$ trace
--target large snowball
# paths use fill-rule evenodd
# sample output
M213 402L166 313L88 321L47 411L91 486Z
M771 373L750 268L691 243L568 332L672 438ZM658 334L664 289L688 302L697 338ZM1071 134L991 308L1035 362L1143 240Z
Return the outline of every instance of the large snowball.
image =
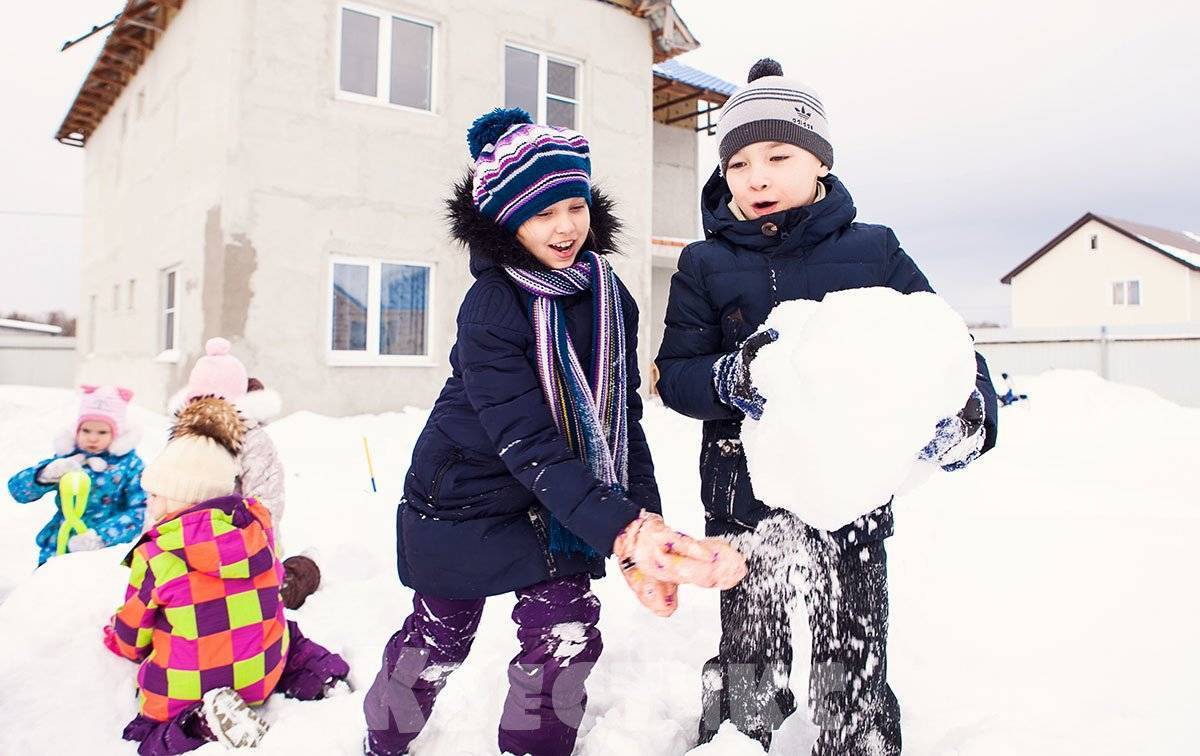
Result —
M913 472L916 454L930 441L938 420L958 413L974 387L975 367L973 343L962 319L942 298L929 293L903 294L887 288L867 288L830 293L821 303L803 300L780 303L765 323L779 332L780 340L763 348L751 367L752 380L767 401L762 420L744 422L743 437L755 496L771 506L789 509L810 525L830 531L841 527L887 502Z

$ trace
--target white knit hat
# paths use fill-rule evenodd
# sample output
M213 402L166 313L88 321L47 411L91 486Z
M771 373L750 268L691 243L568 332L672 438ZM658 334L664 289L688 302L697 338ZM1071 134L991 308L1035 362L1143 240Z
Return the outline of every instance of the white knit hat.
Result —
M238 470L234 456L212 438L195 435L186 435L171 440L160 455L145 467L140 480L145 491L173 501L191 504L231 494L235 491L235 480Z

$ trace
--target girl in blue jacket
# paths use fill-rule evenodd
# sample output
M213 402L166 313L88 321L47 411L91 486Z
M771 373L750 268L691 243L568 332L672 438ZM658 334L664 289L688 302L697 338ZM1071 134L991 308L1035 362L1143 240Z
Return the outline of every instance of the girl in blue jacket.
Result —
M447 203L452 236L469 248L474 283L465 296L457 318L457 341L450 354L452 371L417 442L397 513L397 567L402 582L414 590L413 611L385 648L381 670L365 701L368 754L401 755L421 730L446 679L466 659L487 597L515 591L519 651L510 668L510 688L499 727L499 751L550 756L571 754L586 701L583 681L601 652L598 601L590 590L590 580L603 576L605 556L614 555L639 599L661 616L674 612L676 583L729 587L744 575L742 557L721 541L695 541L664 526L650 452L642 429L636 349L638 314L634 301L607 261L619 226L609 199L592 187L589 146L582 134L534 124L522 110L497 110L478 119L467 136L475 166Z
M141 432L127 419L127 408L133 394L128 388L85 386L78 415L73 428L66 429L55 440L55 455L13 475L8 482L9 494L19 503L31 503L55 491L56 512L36 536L39 553L38 566L58 553L59 534L66 522L58 489L60 480L68 471L79 470L88 475L91 485L85 508L74 528L68 526L64 552L74 552L97 549L132 540L142 532L146 498L139 482L144 464L134 449Z

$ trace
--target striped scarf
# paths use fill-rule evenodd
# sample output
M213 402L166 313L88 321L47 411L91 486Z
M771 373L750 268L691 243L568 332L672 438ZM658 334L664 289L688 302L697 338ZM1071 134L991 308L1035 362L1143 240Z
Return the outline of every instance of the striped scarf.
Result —
M624 317L616 275L608 262L594 252L582 252L574 266L563 270L533 271L504 266L505 273L523 290L530 294L530 316L536 343L536 367L543 392L556 425L569 447L581 458L600 482L624 491L628 484L627 374ZM591 382L580 364L568 333L566 316L559 298L592 289L594 327ZM550 551L565 554L577 552L594 557L597 552L550 516Z

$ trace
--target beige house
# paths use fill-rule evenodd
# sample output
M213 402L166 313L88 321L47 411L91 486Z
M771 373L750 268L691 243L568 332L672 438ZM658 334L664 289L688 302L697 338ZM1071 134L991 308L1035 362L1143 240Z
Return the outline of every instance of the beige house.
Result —
M1192 323L1200 322L1200 234L1172 231L1095 214L1087 213L1001 279L1012 287L1012 324L1014 328L1101 326L1131 326Z
M446 239L441 201L468 165L465 132L474 117L495 106L523 106L542 122L576 128L591 140L595 178L615 197L626 226L626 255L615 263L642 309L641 361L647 374L658 344L651 337L665 303L655 300L652 237L690 236L696 232L696 143L734 87L671 59L698 45L668 0L502 0L483 4L426 0L249 0L220 2L128 0L57 135L62 143L86 148L78 379L128 384L148 406L160 405L182 384L207 337L226 335L252 374L282 393L287 410L303 408L337 415L432 403L446 376L457 306L470 281L464 253Z

